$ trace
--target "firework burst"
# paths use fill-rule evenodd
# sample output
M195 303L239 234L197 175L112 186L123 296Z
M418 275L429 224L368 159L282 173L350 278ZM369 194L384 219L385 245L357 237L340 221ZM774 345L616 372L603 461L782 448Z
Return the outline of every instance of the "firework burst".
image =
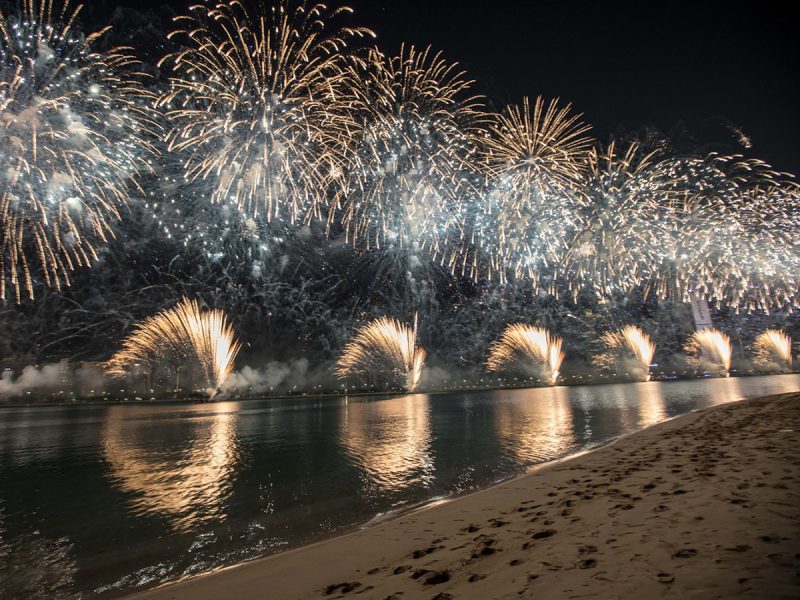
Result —
M417 321L415 316L413 328L387 317L381 317L358 330L353 340L346 345L334 370L336 376L343 379L358 376L386 374L408 391L414 391L418 386L426 358L426 351L417 345Z
M306 224L319 215L330 183L343 175L343 159L335 150L341 134L337 129L338 120L330 118L327 106L340 75L341 51L350 39L372 34L366 29L335 29L333 22L339 14L351 12L346 8L330 11L324 5L286 0L266 11L261 5L252 13L241 2L210 3L191 7L191 15L175 18L180 28L169 35L171 39L180 40L184 48L168 55L160 62L171 71L170 89L158 102L174 125L167 135L170 150L183 156L186 181L209 187L212 202L231 205L250 218Z
M706 329L694 333L683 348L689 355L690 363L699 369L718 369L724 376L728 377L731 364L732 349L730 339L727 335L717 329Z
M137 63L127 48L96 49L108 28L84 36L76 23L82 6L67 0L25 0L19 13L0 13L0 245L0 297L5 299L9 288L18 303L24 290L31 299L38 276L45 284L58 289L70 283L69 273L77 267L90 265L97 257L96 247L113 235L112 226L127 203L131 186L135 188L137 176L150 169L149 162L156 152L148 137L157 131Z
M778 364L791 370L792 364L791 339L781 331L777 330L768 330L763 332L757 337L755 345L755 353L756 363L760 366L766 366L774 364Z
M202 311L197 302L183 299L179 304L143 321L124 341L121 348L106 364L106 372L113 376L126 376L136 364L151 368L156 367L162 362L179 367L187 363L199 367L204 379L204 384L209 394L213 397L233 370L234 361L241 347L227 318L221 310Z
M344 141L348 162L346 184L337 197L336 209L329 214L329 230L342 229L349 243L363 250L394 251L413 256L427 255L455 272L460 248L464 245L463 200L475 191L470 177L475 150L473 139L485 115L478 98L469 96L471 83L457 67L429 49L422 51L404 47L398 56L388 57L376 49L370 50L365 58L353 58L345 71L342 103L348 107L343 116L348 134Z
M693 294L718 303L744 307L748 310L768 310L774 307L797 302L800 283L797 277L800 267L800 189L786 174L773 171L768 165L756 160L744 160L740 157L710 155L702 159L687 160L681 165L680 186L687 191L676 219L676 228L680 235L674 257L676 288L686 298Z
M538 328L518 323L508 326L503 332L499 340L492 345L486 365L489 372L519 371L531 375L544 376L551 385L556 384L564 358L562 350L562 339L543 328Z
M582 192L584 199L579 211L577 232L565 256L565 273L574 295L581 289L590 289L602 300L610 298L618 291L626 291L638 286L649 286L658 280L665 260L675 254L675 227L674 208L671 196L674 183L667 161L661 161L655 152L644 152L636 142L620 153L613 142L604 152L594 148L589 155L589 168Z
M599 357L599 363L604 364L608 362L615 364L625 360L628 356L632 356L636 363L636 371L641 371L643 381L649 381L650 377L649 370L656 347L648 335L636 326L627 326L619 331L604 334L602 339L609 351L608 356Z
M507 271L530 278L537 287L542 273L552 272L563 256L575 228L575 207L580 198L580 187L586 168L591 139L585 135L591 128L580 121L580 115L571 114L571 106L560 107L555 100L546 105L540 96L531 107L526 97L521 107L512 105L492 120L482 147L481 165L487 173L487 191L482 206L478 207L476 234L487 252L489 277L495 271L503 281Z

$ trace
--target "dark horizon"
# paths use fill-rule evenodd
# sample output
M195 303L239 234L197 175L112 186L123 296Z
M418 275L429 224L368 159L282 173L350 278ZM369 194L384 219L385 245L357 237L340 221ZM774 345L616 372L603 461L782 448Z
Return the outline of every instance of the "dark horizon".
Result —
M339 3L355 8L349 24L371 27L378 36L376 43L386 52L395 53L402 43L441 50L448 61L458 62L475 82L475 91L487 97L491 108L500 111L505 105L521 102L523 96L557 98L570 103L593 127L592 134L603 143L611 136L653 127L664 133L691 140L696 147L759 158L781 171L800 174L800 119L795 108L800 105L800 90L793 79L800 66L800 48L795 40L796 24L800 22L800 5L776 1L757 3L734 0L722 6L695 3L577 2L538 1L524 4L514 0L500 0L490 5L452 0L406 0L403 4L389 0L355 0ZM151 9L182 12L191 2L174 0L164 3L123 1L106 3L110 10L116 5L143 11ZM750 150L738 144L736 130L740 130L753 141Z

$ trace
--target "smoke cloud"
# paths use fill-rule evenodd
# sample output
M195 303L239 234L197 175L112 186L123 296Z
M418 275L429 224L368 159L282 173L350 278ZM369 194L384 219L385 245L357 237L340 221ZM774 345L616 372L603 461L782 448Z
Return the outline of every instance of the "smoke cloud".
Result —
M256 394L271 393L283 391L289 391L295 388L308 389L310 383L308 375L309 363L307 359L302 358L288 363L275 361L269 363L262 369L255 369L247 365L241 370L231 374L222 386L221 390L222 394Z
M43 391L49 388L54 388L64 382L65 378L69 378L68 361L63 361L56 364L49 364L38 368L32 365L26 366L16 380L12 371L8 370L4 371L0 377L0 398L16 397L24 394L29 391Z

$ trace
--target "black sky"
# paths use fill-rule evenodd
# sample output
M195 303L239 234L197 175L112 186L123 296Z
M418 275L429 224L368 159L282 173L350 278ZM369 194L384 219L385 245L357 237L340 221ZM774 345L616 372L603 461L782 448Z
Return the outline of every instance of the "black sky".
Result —
M396 51L402 42L442 49L449 60L460 62L477 82L477 91L489 96L496 109L527 96L559 97L572 103L594 127L595 136L604 141L611 132L651 125L669 133L681 121L700 143L730 142L730 150L738 150L724 124L736 124L752 139L753 148L745 154L762 158L777 168L800 174L800 87L797 83L800 67L800 1L731 0L723 2L656 2L648 0L625 2L537 0L486 0L482 3L453 0L351 0L347 3L357 10L351 22L371 27L378 35L378 44L387 51ZM149 3L123 1L119 3L141 9ZM185 3L173 0L169 4L177 9Z

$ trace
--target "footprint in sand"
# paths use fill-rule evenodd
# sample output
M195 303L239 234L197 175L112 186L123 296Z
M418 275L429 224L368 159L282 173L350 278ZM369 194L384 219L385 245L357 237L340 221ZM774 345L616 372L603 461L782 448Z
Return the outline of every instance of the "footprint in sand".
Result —
M428 573L430 573L430 571L426 569L419 569L415 571L414 572L411 576L412 579L417 580Z
M357 582L347 582L336 584L329 585L325 589L325 595L331 595L337 592L346 594L351 592L360 587L361 583L356 581Z
M418 559L428 555L436 551L442 547L431 546L426 548L416 550L412 553L411 557L414 559Z
M537 532L532 535L532 539L543 539L551 537L557 533L557 531L553 529L549 529L543 530Z
M657 574L657 580L663 584L669 584L675 582L675 577L669 573L662 572Z
M424 585L436 585L448 582L450 579L450 575L448 571L443 571L439 572L436 572L426 578L423 582Z

